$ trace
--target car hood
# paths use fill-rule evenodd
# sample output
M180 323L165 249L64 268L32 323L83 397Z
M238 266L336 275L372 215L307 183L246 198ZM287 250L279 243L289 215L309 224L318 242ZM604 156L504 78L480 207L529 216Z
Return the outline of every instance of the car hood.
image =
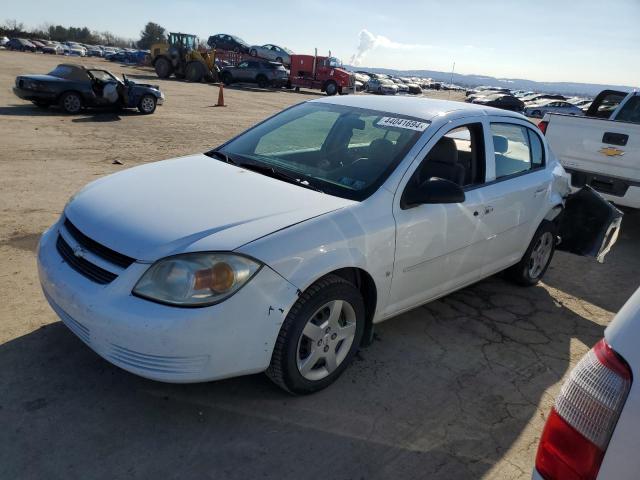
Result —
M105 177L90 184L73 197L65 209L65 216L83 233L92 239L116 251L141 261L153 261L172 254L193 251L230 251L256 239L314 217L351 205L356 202L321 193L231 165L201 154L148 164L133 168Z

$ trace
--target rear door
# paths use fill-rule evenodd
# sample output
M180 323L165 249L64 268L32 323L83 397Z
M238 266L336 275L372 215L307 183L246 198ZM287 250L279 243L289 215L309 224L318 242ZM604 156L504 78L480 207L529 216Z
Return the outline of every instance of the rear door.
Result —
M249 80L253 80L253 76L251 76L249 66L249 61L243 61L238 64L233 74L235 80L242 82L245 82Z
M532 237L548 210L548 197L551 192L552 174L546 167L546 154L540 132L527 121L505 117L493 116L488 119L487 137L488 171L487 186L483 187L484 221L488 230L493 233L488 242L483 272L484 276L497 272L519 260L526 250Z

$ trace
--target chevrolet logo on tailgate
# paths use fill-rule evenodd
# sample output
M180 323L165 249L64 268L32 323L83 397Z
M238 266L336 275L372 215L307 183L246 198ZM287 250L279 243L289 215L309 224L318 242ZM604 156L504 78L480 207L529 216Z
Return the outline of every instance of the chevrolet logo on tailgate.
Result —
M624 155L624 151L614 147L604 147L599 150L599 153L609 157L616 156L620 156Z

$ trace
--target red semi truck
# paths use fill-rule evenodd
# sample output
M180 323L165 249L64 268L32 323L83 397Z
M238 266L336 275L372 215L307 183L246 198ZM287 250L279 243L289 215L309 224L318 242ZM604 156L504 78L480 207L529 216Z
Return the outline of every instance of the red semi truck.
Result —
M352 92L354 88L355 78L352 74L344 69L340 61L334 57L325 57L314 55L305 55L291 54L290 81L291 88L302 88L319 89L328 95L343 94Z

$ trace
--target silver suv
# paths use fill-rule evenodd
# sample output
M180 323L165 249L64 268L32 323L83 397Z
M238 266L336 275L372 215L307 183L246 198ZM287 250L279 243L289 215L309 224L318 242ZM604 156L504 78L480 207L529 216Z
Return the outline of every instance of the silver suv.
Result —
M262 88L270 86L282 87L288 83L288 72L282 64L274 62L248 60L240 62L237 66L228 66L223 68L221 75L223 82L227 85L237 82L245 82L256 83Z

